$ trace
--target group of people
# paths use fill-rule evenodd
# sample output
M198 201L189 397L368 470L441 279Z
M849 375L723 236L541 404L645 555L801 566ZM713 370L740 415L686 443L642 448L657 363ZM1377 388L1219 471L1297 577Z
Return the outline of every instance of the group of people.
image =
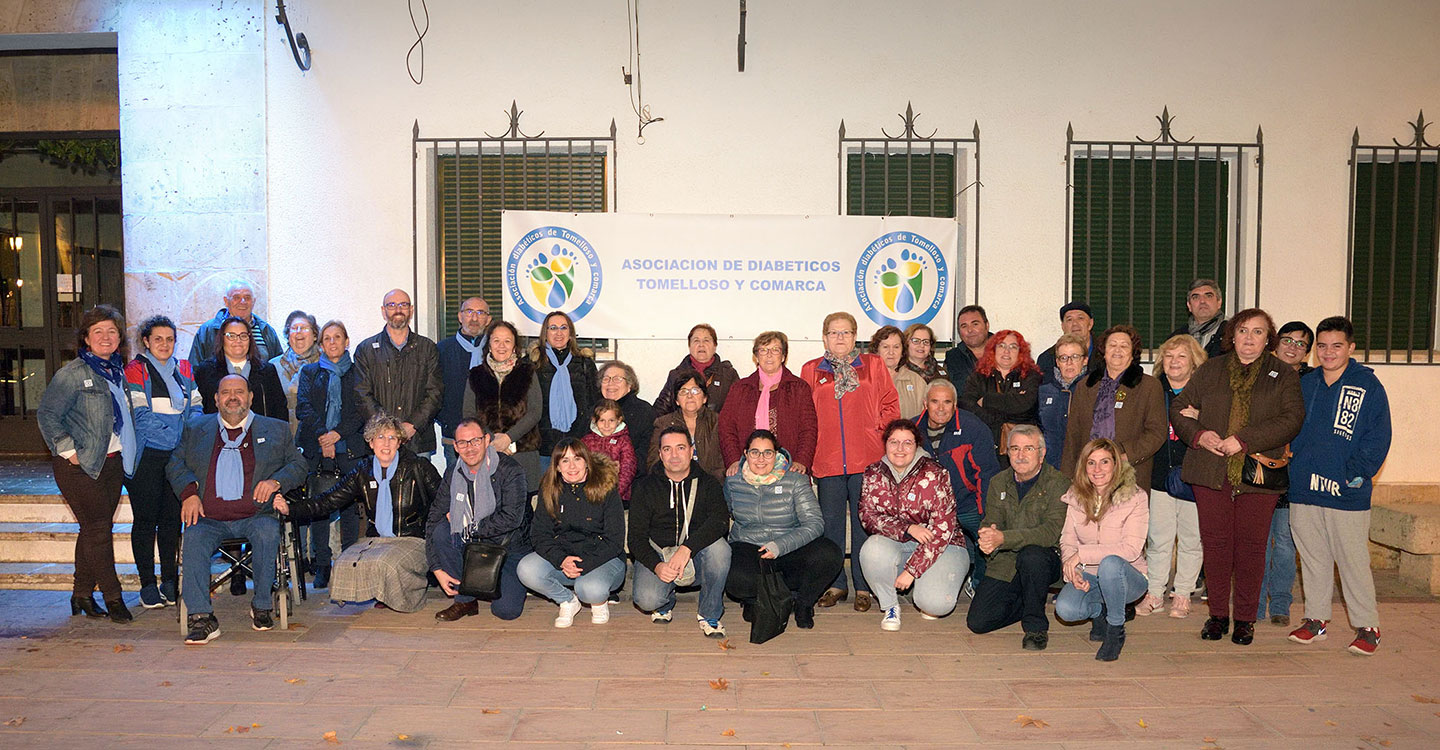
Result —
M823 355L791 372L787 334L766 330L752 341L754 372L744 378L718 354L715 328L699 323L654 402L641 399L635 369L620 361L597 362L565 312L550 312L533 347L478 296L461 303L458 333L438 344L410 329L415 307L406 291L393 289L382 301L383 330L351 349L345 325L296 311L286 318L286 345L254 311L254 290L242 281L228 288L223 309L200 328L187 361L175 356L175 324L157 315L137 327L140 354L126 362L125 321L105 305L87 312L77 333L80 356L56 373L41 402L39 419L61 491L80 523L72 613L129 621L114 568L110 529L122 483L129 487L143 607L164 607L182 597L190 614L186 643L205 643L220 634L210 601L210 560L224 539L247 538L258 561L274 558L283 516L308 530L308 565L332 599L412 612L421 607L431 580L454 602L435 615L446 622L478 614L479 600L462 592L467 546L480 540L505 550L490 613L513 620L533 592L557 605L556 627L569 627L586 605L593 624L605 623L633 564L632 602L657 622L671 622L678 588L699 587L698 626L706 636L721 637L727 596L751 619L762 574L777 572L790 589L796 626L814 627L816 611L851 599L857 612L878 608L883 631L900 630L903 594L926 619L947 616L968 593L967 627L978 634L1021 623L1025 650L1047 647L1051 590L1058 621L1090 622L1099 660L1119 658L1129 617L1163 611L1186 618L1202 577L1208 611L1201 638L1250 644L1258 619L1287 626L1298 551L1306 614L1289 639L1305 644L1326 638L1333 568L1338 565L1357 654L1374 653L1380 630L1366 548L1371 482L1389 451L1390 421L1385 392L1371 369L1353 360L1354 330L1343 316L1280 327L1260 308L1225 317L1219 284L1200 278L1187 293L1188 323L1157 346L1152 374L1140 366L1145 344L1134 326L1116 325L1095 336L1091 307L1075 301L1060 308L1061 337L1037 357L1019 330L992 331L984 308L967 305L956 316L957 341L939 362L933 329L881 327L860 351L856 318L838 311L822 321ZM255 564L251 626L270 629L274 566ZM331 523L338 524L340 557L331 561ZM183 578L175 563L183 523ZM444 472L429 459L444 452Z

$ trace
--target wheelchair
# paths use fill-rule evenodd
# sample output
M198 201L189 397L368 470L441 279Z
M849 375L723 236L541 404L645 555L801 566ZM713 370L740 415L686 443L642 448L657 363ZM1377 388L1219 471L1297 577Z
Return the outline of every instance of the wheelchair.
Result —
M288 629L290 609L298 602L307 598L303 574L303 561L299 551L298 531L289 519L282 519L281 536L276 558L269 563L276 566L275 586L272 592L274 610L281 630ZM255 581L253 565L259 564L253 558L253 551L245 537L222 539L218 551L220 558L227 568L217 575L213 571L213 559L209 592L212 596L217 589L229 584L232 578L241 573ZM181 634L188 632L187 613L183 596L179 596L177 611ZM178 549L180 565L183 569L183 554L184 536L182 532Z

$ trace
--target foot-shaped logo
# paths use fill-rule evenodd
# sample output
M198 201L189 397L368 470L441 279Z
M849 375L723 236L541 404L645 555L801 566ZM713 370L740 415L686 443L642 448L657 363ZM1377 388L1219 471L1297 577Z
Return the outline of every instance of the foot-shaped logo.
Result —
M552 246L551 254L539 253L527 269L527 274L535 300L548 309L560 309L574 292L575 260L571 251L557 244Z
M914 309L924 288L927 259L921 254L905 248L900 254L899 264L893 257L880 265L877 270L883 305L894 315L906 315Z

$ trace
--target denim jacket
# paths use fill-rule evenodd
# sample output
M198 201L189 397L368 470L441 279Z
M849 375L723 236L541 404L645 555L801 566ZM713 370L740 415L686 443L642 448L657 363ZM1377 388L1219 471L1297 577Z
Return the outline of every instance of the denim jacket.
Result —
M75 450L81 468L92 478L98 478L109 451L115 416L112 396L107 381L94 372L84 361L76 357L59 370L44 391L37 412L37 420L45 443L55 456Z

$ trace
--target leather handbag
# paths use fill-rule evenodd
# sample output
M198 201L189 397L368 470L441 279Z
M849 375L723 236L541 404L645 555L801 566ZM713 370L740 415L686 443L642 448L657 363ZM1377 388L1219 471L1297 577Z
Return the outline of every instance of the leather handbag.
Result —
M1256 453L1248 454L1242 466L1241 480L1243 484L1274 492L1287 492L1289 488L1288 465L1292 456L1287 445L1282 459L1275 459Z
M501 570L506 558L508 537L500 544L476 540L464 544L462 573L457 593L491 602L499 596Z

